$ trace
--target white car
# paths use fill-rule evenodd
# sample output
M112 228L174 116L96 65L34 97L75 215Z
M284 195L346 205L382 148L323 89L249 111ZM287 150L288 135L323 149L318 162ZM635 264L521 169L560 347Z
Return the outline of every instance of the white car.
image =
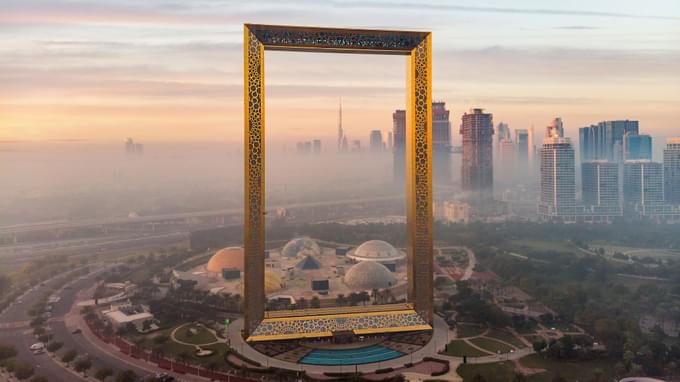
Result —
M29 349L34 354L41 354L45 352L45 345L41 341L30 346Z

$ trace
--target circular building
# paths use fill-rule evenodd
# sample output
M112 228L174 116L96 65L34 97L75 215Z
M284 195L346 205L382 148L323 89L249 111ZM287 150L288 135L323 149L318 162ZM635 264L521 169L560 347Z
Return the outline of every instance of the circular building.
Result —
M371 240L363 243L353 251L346 256L356 261L362 262L367 261L383 263L393 263L403 261L405 257L405 254L395 248L390 244L381 240Z
M308 237L300 237L294 239L290 241L285 245L281 251L281 255L288 258L292 258L297 257L302 255L306 255L319 256L321 252L319 245L312 239Z
M379 262L371 261L363 261L351 267L344 276L344 281L346 285L352 289L361 290L383 289L396 285L397 279L390 270Z
M211 257L206 266L206 271L216 273L221 273L224 268L236 268L243 272L244 266L244 250L240 247L228 247L218 251Z

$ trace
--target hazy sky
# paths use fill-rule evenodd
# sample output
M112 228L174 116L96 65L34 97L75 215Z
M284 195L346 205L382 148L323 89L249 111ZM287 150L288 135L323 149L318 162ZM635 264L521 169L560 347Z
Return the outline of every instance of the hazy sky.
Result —
M98 140L121 141L129 135L143 141L182 140L240 142L242 135L242 26L244 22L425 30L433 31L434 67L434 98L446 101L452 113L454 144L460 142L457 130L461 114L471 107L482 107L493 113L495 122L508 121L513 129L535 125L540 132L553 116L562 116L569 136L580 126L607 119L640 119L642 130L658 136L680 135L680 0L526 1L461 0L457 1L361 1L97 0L1 0L0 5L0 140ZM333 138L336 128L338 98L342 96L348 132L365 139L370 128L391 129L391 111L404 103L404 57L267 52L267 124L271 139Z

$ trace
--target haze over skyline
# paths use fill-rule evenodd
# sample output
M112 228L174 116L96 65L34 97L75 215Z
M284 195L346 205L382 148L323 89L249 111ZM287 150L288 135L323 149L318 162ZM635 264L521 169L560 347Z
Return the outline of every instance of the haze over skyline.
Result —
M238 2L214 0L140 2L132 1L34 1L6 0L0 6L0 140L72 140L121 141L129 135L141 141L226 141L237 144L242 139L242 23L259 23L426 30L433 31L433 98L445 101L451 112L453 142L458 146L460 115L471 107L482 107L494 114L494 121L509 121L511 129L536 126L538 132L556 115L564 117L567 136L576 137L578 127L610 119L639 119L641 131L657 136L677 135L680 104L680 2L648 1L642 14L636 1L569 2L545 1L536 8L536 2L465 1L449 2L335 2L285 1ZM318 137L331 139L336 134L338 97L343 97L345 131L350 135L366 141L370 129L391 130L391 111L404 104L404 58L388 56L332 55L268 52L266 66L268 139L286 141Z

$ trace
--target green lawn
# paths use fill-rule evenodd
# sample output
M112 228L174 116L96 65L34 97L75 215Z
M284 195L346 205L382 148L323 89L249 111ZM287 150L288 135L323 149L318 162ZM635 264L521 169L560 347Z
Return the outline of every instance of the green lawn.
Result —
M459 338L474 337L480 335L486 331L487 327L483 325L461 323L456 326L457 330L457 334Z
M520 359L520 363L526 367L546 369L548 371L531 376L528 380L531 382L550 382L557 373L569 381L576 381L574 380L584 381L591 380L595 370L601 370L603 374L602 380L615 380L614 367L614 362L610 360L574 361L557 361L544 358L535 354Z
M502 329L493 328L484 336L497 339L509 343L513 345L519 349L526 347L524 343L510 332L506 330Z
M519 249L526 249L538 251L550 251L572 253L576 251L576 247L572 244L568 242L564 241L550 241L546 240L526 239L522 239L520 240L510 240L509 243L512 247Z
M181 327L176 331L175 336L180 341L192 344L200 345L204 344L208 344L217 341L217 339L214 334L209 331L201 326L195 326L190 324ZM197 330L197 334L193 335L190 332L191 327Z
M471 346L462 340L452 340L448 345L446 353L448 355L461 357L465 356L472 357L476 357L490 355L487 353L485 353Z
M497 341L487 338L475 338L470 340L470 342L477 346L481 348L489 351L496 354L499 350L502 353L508 353L513 348L509 346Z
M460 365L456 371L462 377L465 382L471 381L475 375L480 374L488 382L504 382L511 381L514 376L515 367L513 362L504 362L485 364L466 364Z

